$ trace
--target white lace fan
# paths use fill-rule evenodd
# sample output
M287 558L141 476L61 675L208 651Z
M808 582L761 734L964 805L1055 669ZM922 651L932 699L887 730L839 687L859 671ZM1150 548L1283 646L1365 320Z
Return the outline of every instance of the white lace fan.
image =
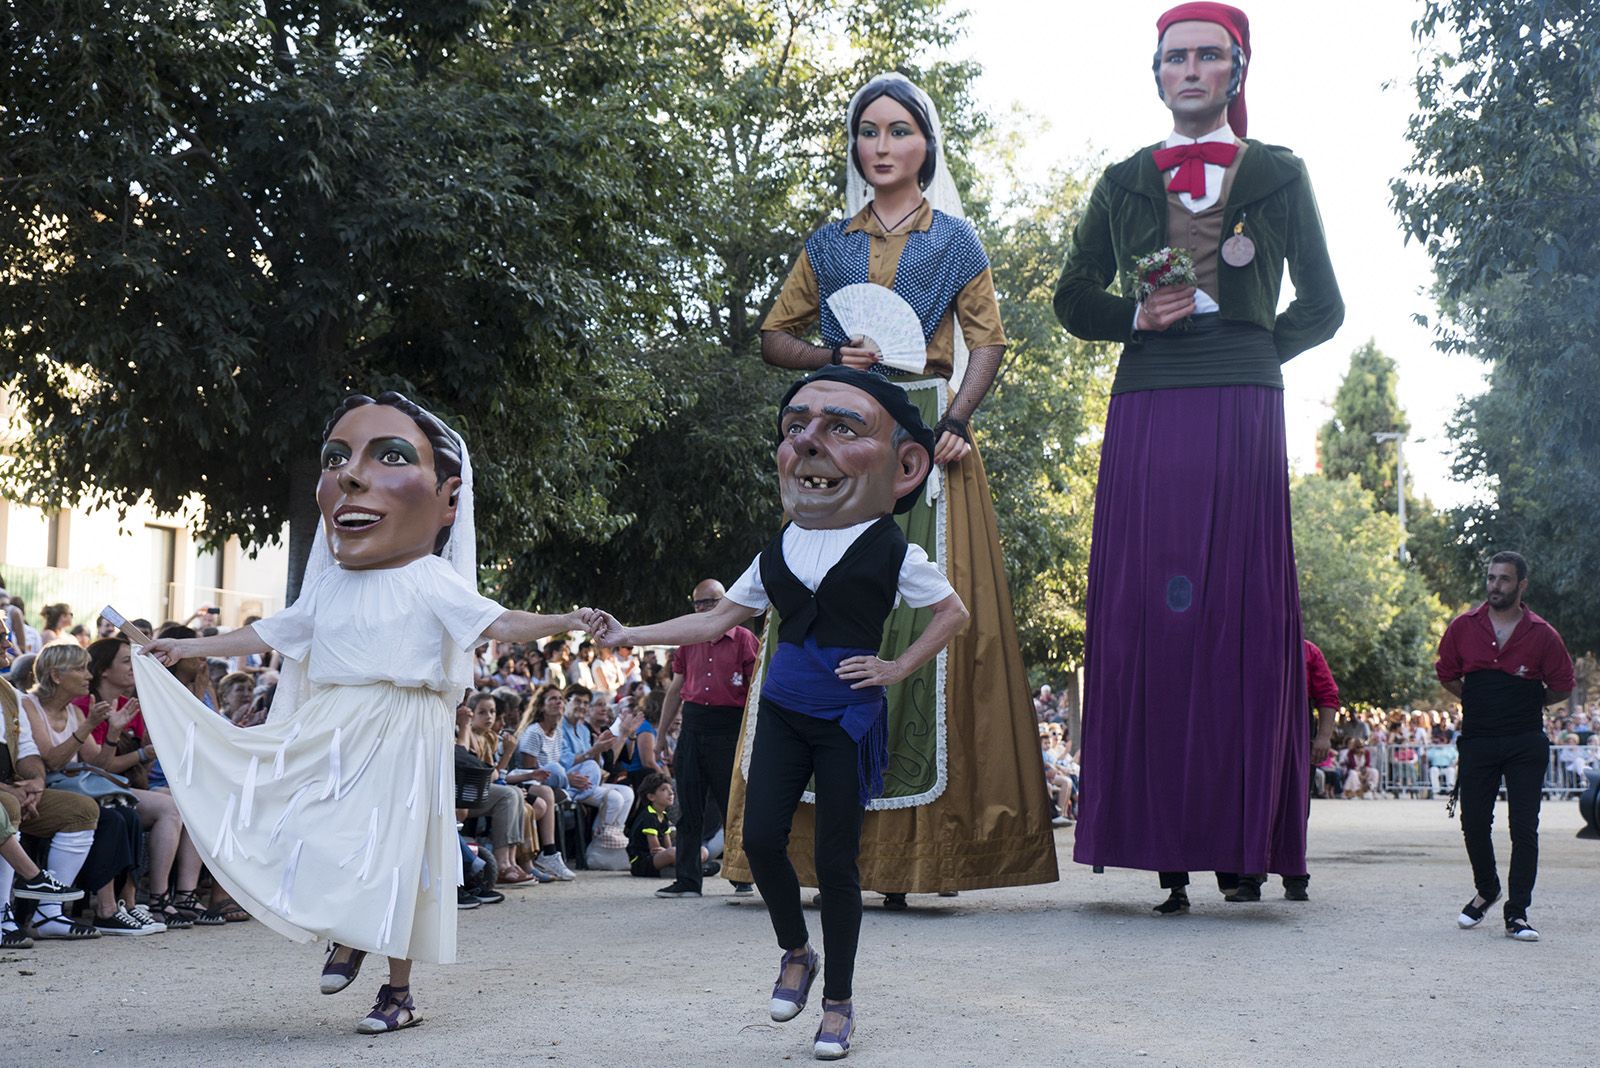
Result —
M878 352L886 365L904 371L918 373L925 371L927 356L922 326L914 310L899 294L886 287L869 283L841 287L828 297L828 305L849 338L864 337L862 347Z

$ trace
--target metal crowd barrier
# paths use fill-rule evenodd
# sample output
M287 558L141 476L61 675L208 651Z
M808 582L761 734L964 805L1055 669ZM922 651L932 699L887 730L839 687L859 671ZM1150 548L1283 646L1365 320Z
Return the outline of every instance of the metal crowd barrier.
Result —
M1379 771L1380 792L1396 797L1447 796L1455 783L1456 761L1447 768L1435 768L1429 756L1435 751L1455 748L1451 746L1412 746L1390 743L1378 743L1366 747L1372 758L1372 766ZM1586 768L1600 768L1600 751L1588 746L1551 745L1543 793L1548 798L1575 798L1587 787ZM1346 772L1341 757L1340 770L1341 779Z

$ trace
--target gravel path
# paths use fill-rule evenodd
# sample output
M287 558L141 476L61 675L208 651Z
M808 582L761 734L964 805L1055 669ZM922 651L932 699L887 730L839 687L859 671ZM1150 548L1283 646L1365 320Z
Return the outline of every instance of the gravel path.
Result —
M1597 934L1593 907L1600 843L1573 838L1581 822L1574 802L1545 803L1540 878L1531 917L1545 940L1531 946L1504 939L1497 909L1478 930L1458 931L1453 918L1472 890L1457 825L1444 818L1442 801L1316 802L1311 822L1311 903L1285 903L1275 879L1260 904L1228 905L1197 875L1189 917L1156 918L1147 910L1160 896L1152 874L1117 871L1098 876L1070 863L1071 830L1057 832L1064 879L1050 886L969 893L956 899L914 898L911 912L885 914L870 895L855 988L862 1021L851 1063L861 1065L1447 1065L1554 1064L1587 1062ZM326 998L315 993L321 950L284 941L255 923L77 944L51 943L0 957L0 1065L271 1064L276 1068L373 1064L630 1066L758 1065L807 1060L817 1005L788 1025L771 1024L764 1008L777 957L760 899L734 900L716 880L703 900L657 901L644 881L613 873L581 873L578 882L511 891L507 903L461 914L462 965L418 967L414 983L426 1025L375 1039L352 1033L382 977L373 965L346 994ZM1508 853L1502 805L1496 834L1503 872Z

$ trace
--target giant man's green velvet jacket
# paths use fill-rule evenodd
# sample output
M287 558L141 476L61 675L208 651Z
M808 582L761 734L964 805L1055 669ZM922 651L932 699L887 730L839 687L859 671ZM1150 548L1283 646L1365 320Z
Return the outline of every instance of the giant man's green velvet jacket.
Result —
M1254 260L1239 269L1219 261L1218 301L1221 319L1252 322L1271 332L1281 361L1331 338L1343 321L1344 307L1327 251L1322 225L1304 163L1286 148L1251 140L1239 163L1225 208L1224 241L1240 220L1255 246ZM1134 293L1133 259L1166 246L1169 209L1164 178L1152 158L1155 145L1107 169L1094 188L1087 209L1074 232L1053 301L1057 317L1072 334L1089 341L1132 342L1136 299L1106 291L1115 277L1122 293ZM1276 314L1285 262L1295 288L1295 298L1280 316Z

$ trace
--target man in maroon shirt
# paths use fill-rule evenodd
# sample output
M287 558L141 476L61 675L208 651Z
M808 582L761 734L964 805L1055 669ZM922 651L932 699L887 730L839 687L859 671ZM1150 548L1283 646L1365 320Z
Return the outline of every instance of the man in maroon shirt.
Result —
M1476 895L1461 911L1458 922L1463 929L1476 926L1501 893L1491 837L1494 802L1504 778L1512 847L1509 875L1509 894L1503 909L1507 937L1536 942L1540 936L1526 919L1537 871L1538 821L1549 746L1543 723L1543 708L1567 698L1573 687L1573 667L1561 638L1552 626L1520 602L1527 585L1528 564L1517 552L1499 552L1488 565L1485 603L1453 620L1440 642L1436 671L1442 686L1462 700L1457 789L1465 844L1473 870Z
M1310 641L1302 639L1309 702L1316 715L1316 727L1311 746L1311 764L1314 769L1327 755L1331 747L1334 728L1340 701L1336 682L1320 648ZM1284 897L1292 901L1308 901L1309 874L1283 877ZM1248 896L1241 897L1236 891L1234 897L1240 900L1249 900ZM1249 890L1241 884L1247 896Z
M666 737L682 703L683 723L673 763L680 809L675 838L680 844L674 882L656 891L658 898L701 897L703 875L698 850L691 847L703 841L704 817L707 798L715 798L726 823L733 763L737 750L745 700L757 660L758 640L750 630L736 625L714 641L679 647L672 657L670 680L665 691L659 735ZM708 579L696 585L691 598L694 612L709 612L719 605L726 591L720 582ZM733 883L735 894L752 893L750 883Z

